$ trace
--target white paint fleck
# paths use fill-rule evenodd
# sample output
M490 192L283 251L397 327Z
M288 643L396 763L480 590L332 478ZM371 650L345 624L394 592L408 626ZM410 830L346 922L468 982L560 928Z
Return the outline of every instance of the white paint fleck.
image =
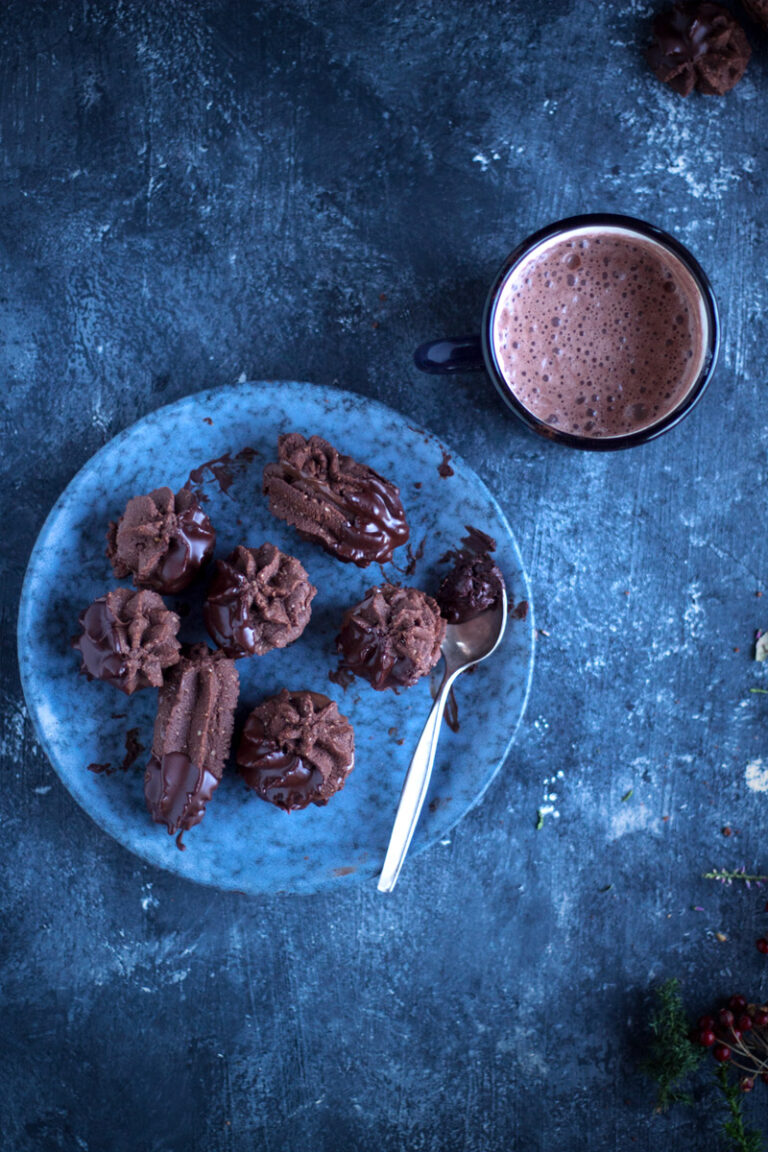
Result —
M51 791L52 785L47 785L45 786L39 786L34 788L34 793L42 796L47 795Z
M622 804L621 808L612 815L610 821L610 839L615 840L634 832L651 830L655 831L659 822L652 814L648 808L643 805L634 805Z
M687 626L687 631L691 638L695 638L699 637L703 630L704 620L703 618L705 614L700 602L701 598L701 591L699 585L695 582L690 586L689 593L691 601L684 613L684 619Z
M5 729L0 742L0 755L9 761L16 761L20 758L23 746L25 722L27 718L25 705L8 702L5 709Z
M159 902L156 897L152 894L151 890L153 886L151 882L147 882L142 888L143 894L140 901L142 909L147 912L150 908L159 907Z
M752 791L764 793L768 791L768 768L760 758L756 758L748 763L745 770L745 778L748 786Z

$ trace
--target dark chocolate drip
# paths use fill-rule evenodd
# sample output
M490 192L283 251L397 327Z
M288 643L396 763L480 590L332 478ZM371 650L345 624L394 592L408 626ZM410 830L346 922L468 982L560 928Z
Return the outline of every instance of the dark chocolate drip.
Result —
M496 540L493 537L470 525L465 525L467 536L463 537L461 541L463 548L467 551L479 554L494 552L497 546Z
M259 455L258 450L252 447L246 446L233 457L231 452L226 452L218 457L203 463L191 471L184 487L191 489L193 485L199 489L206 481L206 472L210 472L214 480L223 494L228 494L230 488L235 479L235 473L241 471L255 458ZM198 491L198 498L207 499L205 494Z
M209 591L204 611L206 628L217 645L235 656L253 652L256 648L256 632L249 619L249 599L247 593L247 577L229 564L220 563Z
M218 780L209 772L194 765L186 754L179 752L165 753L159 760L154 754L149 760L145 774L144 787L147 807L154 821L165 824L170 834L189 829L200 822L205 814L206 806L218 784Z
M281 461L278 466L283 480L306 492L320 496L339 511L345 518L345 524L338 529L339 538L333 554L352 563L366 565L372 562L385 563L391 560L394 551L409 539L409 531L399 496L394 486L373 472L363 481L357 479L353 485L345 479L343 493L314 477L309 476L285 461ZM315 537L298 529L300 535L312 541Z
M460 727L458 703L452 686L449 692L444 709L444 719L449 728L455 733L459 733Z
M388 635L375 625L371 625L357 616L350 616L344 620L338 640L338 647L343 656L343 666L351 672L368 680L375 689L380 690L410 685L419 674L409 656L397 653Z
M126 652L123 651L117 627L118 621L103 599L99 598L80 614L79 622L84 634L72 641L72 646L80 651L83 663L82 670L88 679L99 679L121 687L127 675Z
M345 691L354 681L355 677L349 670L344 668L342 664L328 672L328 679L339 686Z
M199 504L194 504L177 515L177 532L170 540L167 554L158 570L157 583L165 593L172 594L182 591L190 583L191 573L195 572L211 557L215 545L216 535L209 519Z
M277 741L267 738L259 739L249 733L248 739L241 743L238 759L241 774L246 784L266 800L286 811L303 810L318 793L323 781L322 773L316 768L305 764L297 754L284 751Z
M255 654L262 655L274 648L281 648L297 639L308 623L311 613L310 604L317 590L310 584L305 570L295 558L281 552L273 544L265 543L258 549L248 549L240 545L224 560L219 561L204 608L205 625L216 644L233 658Z

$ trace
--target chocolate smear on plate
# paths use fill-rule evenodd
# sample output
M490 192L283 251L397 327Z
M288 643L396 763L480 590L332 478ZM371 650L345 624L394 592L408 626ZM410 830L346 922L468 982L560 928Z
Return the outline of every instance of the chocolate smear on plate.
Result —
M207 495L199 489L212 479L217 483L221 492L227 494L237 475L243 472L246 467L260 454L256 448L247 446L233 456L231 452L226 452L217 458L207 461L190 471L185 487L196 490L199 500L208 499ZM205 475L210 472L210 476Z

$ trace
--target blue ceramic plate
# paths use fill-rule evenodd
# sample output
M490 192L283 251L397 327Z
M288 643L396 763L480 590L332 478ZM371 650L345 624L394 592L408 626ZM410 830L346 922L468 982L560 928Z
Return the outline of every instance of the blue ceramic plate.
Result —
M404 774L431 702L428 679L401 693L378 693L359 679L345 689L328 680L336 664L334 640L343 610L383 577L378 565L364 570L334 560L270 515L260 487L263 464L275 456L278 433L291 430L318 434L398 483L411 528L411 553L400 548L394 559L401 571L416 556L410 576L388 564L385 575L434 592L447 566L439 558L456 545L470 523L498 540L497 558L514 602L532 599L518 548L499 506L476 475L427 432L410 426L394 411L357 395L301 383L253 382L196 394L152 413L117 436L88 462L60 497L39 535L26 574L19 617L19 649L24 692L41 742L68 791L105 831L143 859L203 884L251 893L283 891L307 892L375 877L383 859ZM201 472L207 510L218 532L217 555L222 557L240 542L256 547L267 539L300 559L318 589L309 626L299 641L282 651L238 661L242 692L237 723L258 701L282 688L320 690L335 699L356 730L356 765L345 787L326 807L285 814L251 794L233 770L226 773L202 823L185 836L185 852L146 813L143 796L144 755L123 772L127 732L134 728L146 749L150 745L157 693L145 689L128 698L110 686L78 675L79 655L69 647L80 610L115 583L103 548L108 520L118 518L130 496L167 484L177 490L197 466L227 453L234 459L227 469L214 464ZM428 800L410 850L413 855L442 838L481 797L501 766L524 711L533 663L533 613L511 620L500 650L457 686L459 731L444 728ZM202 639L199 592L175 597L174 606L183 605L182 640ZM87 770L91 763L112 765L111 776Z

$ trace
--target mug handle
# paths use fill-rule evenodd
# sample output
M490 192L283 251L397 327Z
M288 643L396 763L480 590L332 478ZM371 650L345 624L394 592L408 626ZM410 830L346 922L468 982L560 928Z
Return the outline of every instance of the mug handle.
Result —
M486 367L482 349L481 337L477 334L459 337L439 339L421 344L414 353L414 361L417 368L424 372L432 374L448 374L452 373L482 371Z

